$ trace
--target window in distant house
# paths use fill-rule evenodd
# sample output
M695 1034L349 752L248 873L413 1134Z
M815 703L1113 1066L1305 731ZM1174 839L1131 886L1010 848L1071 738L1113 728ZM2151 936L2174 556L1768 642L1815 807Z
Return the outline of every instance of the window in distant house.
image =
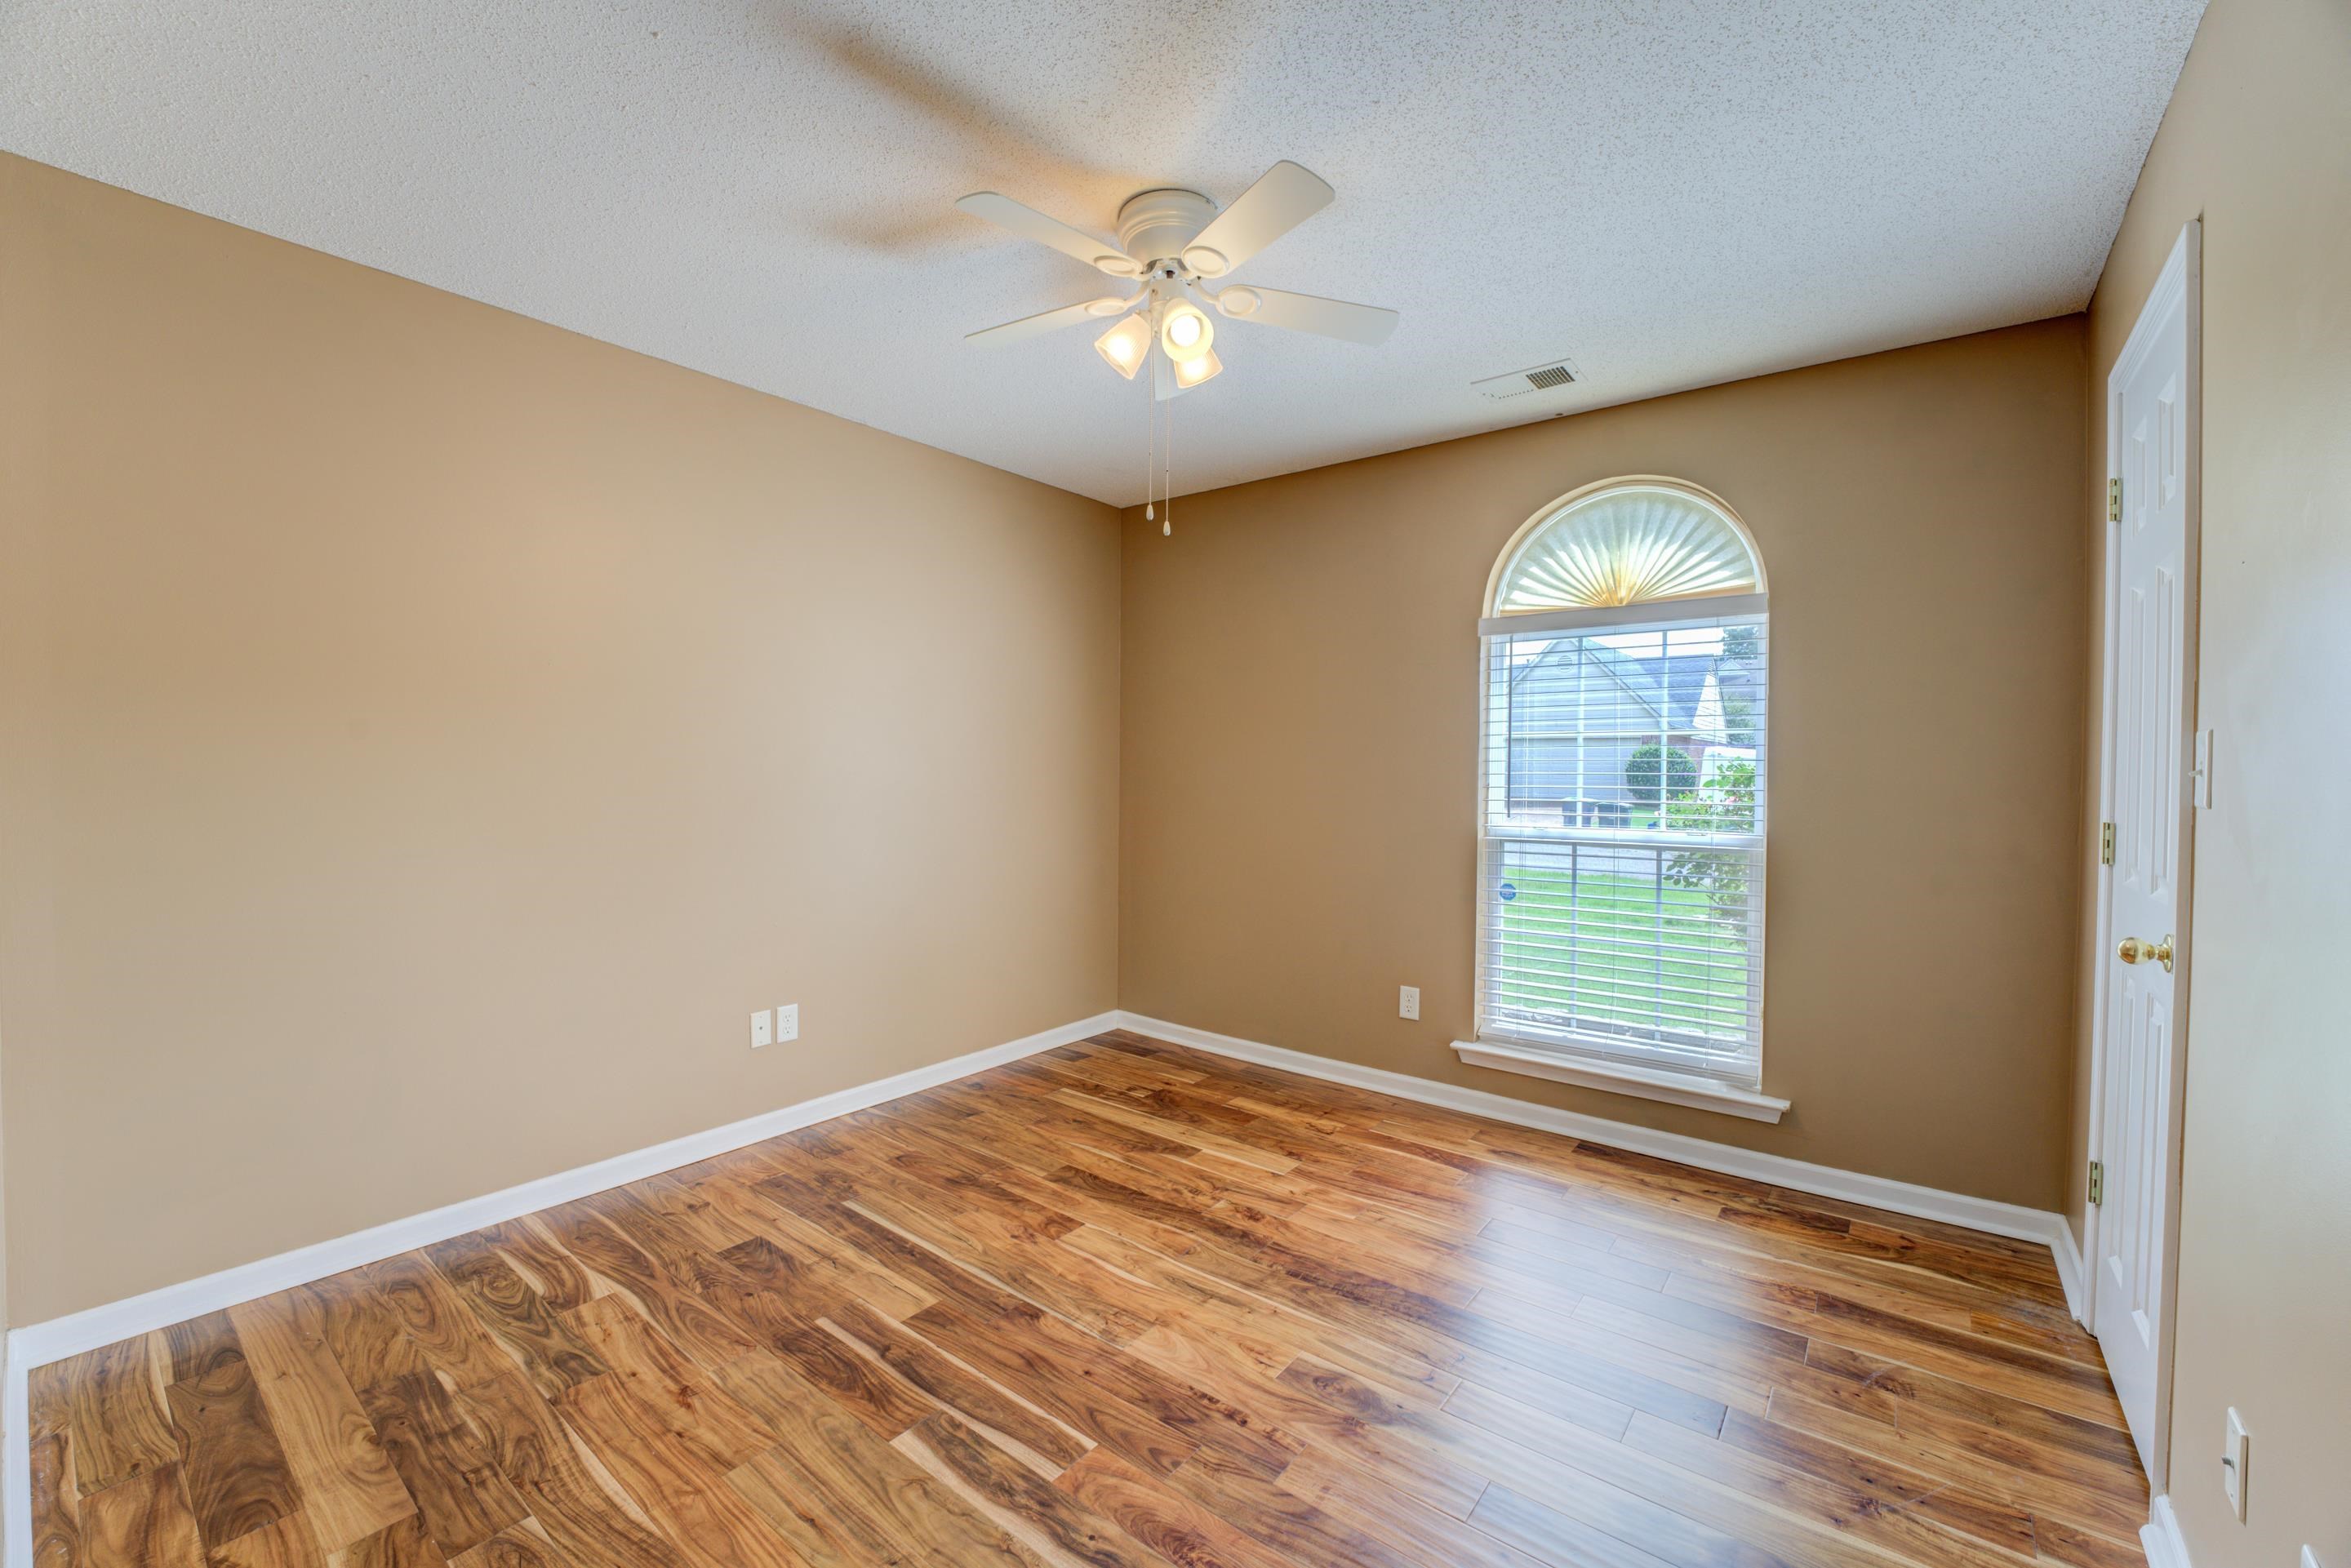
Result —
M1697 1075L1753 1089L1760 1080L1766 808L1769 638L1763 569L1747 530L1718 497L1677 481L1640 477L1575 491L1536 516L1505 550L1493 576L1482 631L1485 658L1478 1001L1479 1039Z

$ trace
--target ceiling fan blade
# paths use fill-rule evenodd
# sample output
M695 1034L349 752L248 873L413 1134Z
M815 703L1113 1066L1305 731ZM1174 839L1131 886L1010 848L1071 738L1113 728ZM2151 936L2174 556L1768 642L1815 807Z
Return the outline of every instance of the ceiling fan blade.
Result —
M1282 290L1236 285L1210 297L1219 312L1228 318L1375 346L1386 341L1401 319L1399 313L1392 309L1339 301Z
M997 193L984 192L966 195L956 203L960 209L995 224L1018 235L1050 246L1113 276L1138 277L1142 267L1123 253L1115 244L1099 238Z
M1294 162L1285 160L1274 165L1193 239L1182 257L1197 276L1211 277L1226 275L1331 203L1336 194L1328 183Z
M1105 321L1123 312L1134 300L1114 297L1106 298L1076 303L967 334L966 342L986 345L997 345L1014 342L1089 320Z

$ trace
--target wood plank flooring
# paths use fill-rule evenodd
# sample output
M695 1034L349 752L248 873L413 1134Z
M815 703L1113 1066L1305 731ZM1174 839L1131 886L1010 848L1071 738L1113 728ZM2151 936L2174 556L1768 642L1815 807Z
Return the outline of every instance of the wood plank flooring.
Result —
M2095 1344L2069 1320L2046 1251L1113 1034L34 1372L33 1520L42 1567L336 1564L343 1568L769 1568L862 1563L1311 1568L1855 1568L2135 1564L2148 1498Z

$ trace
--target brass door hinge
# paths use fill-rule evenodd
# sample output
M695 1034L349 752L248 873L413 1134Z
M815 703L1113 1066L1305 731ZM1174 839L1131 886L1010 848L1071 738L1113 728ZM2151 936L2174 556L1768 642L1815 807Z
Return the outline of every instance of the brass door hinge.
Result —
M2103 1205L2104 1169L2102 1161L2092 1161L2089 1166L2088 1188L2087 1200L2093 1206Z
M2108 521L2120 521L2123 516L2122 504L2122 481L2120 477L2111 477L2108 484Z
M2116 824L2111 821L2101 822L2100 844L2100 864L2112 867L2116 861Z

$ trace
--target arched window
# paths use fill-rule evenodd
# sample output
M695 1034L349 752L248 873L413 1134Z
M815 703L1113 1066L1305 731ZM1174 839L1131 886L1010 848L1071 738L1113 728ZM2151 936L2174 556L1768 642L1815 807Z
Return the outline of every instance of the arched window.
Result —
M1479 987L1479 1061L1497 1055L1584 1065L1602 1086L1663 1085L1694 1080L1690 1101L1761 1116L1760 1074L1767 755L1768 623L1764 569L1748 531L1718 497L1677 481L1644 477L1608 481L1562 497L1531 518L1497 562L1480 629L1485 645Z

